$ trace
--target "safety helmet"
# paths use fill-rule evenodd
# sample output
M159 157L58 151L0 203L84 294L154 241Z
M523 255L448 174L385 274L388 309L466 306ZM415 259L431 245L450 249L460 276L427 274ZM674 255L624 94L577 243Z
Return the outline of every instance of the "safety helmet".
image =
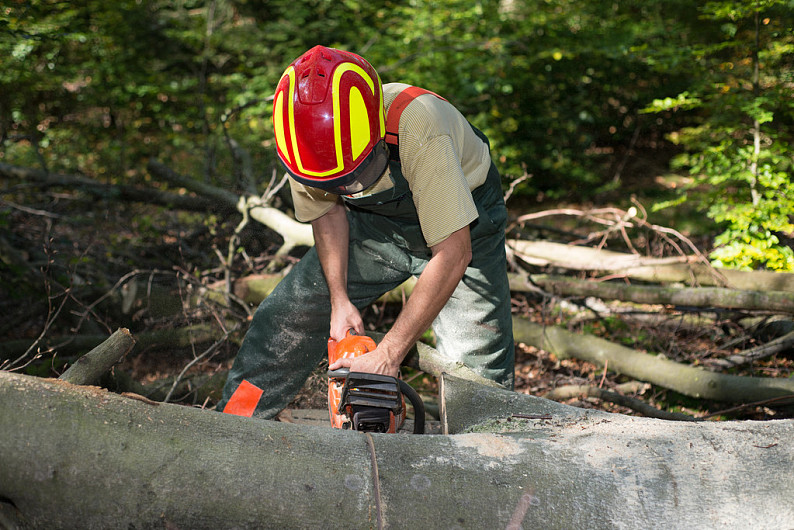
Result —
M302 184L339 194L353 194L368 188L382 175L388 162L388 149L385 143L385 116L381 81L374 68L357 54L317 45L297 59L286 69L277 86L274 97L273 120L278 155L290 175Z

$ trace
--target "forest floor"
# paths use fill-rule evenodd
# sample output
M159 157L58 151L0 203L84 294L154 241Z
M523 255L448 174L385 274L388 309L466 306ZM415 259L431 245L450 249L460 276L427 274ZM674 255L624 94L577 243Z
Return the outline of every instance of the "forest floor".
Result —
M563 308L523 297L513 298L514 314L545 325L562 325L571 329L603 337L641 351L658 352L681 363L702 366L705 357L733 353L746 346L748 339L740 336L740 331L729 317L716 322L709 328L684 326L681 314L667 312L663 307L638 307L627 304L612 303L613 309L628 309L634 315L653 315L652 319L610 317L606 319L586 317L588 310L569 305ZM578 359L558 359L552 353L518 342L516 346L515 375L515 392L541 397L553 389L569 386L591 386L611 390L631 380L613 371ZM684 413L698 418L719 420L738 419L768 420L794 417L794 407L778 408L766 403L739 405L712 402L688 397L671 390L643 383L631 395L663 411ZM291 406L295 408L325 408L327 383L324 375L326 365L322 365L312 375ZM794 356L778 355L747 368L733 372L738 375L762 377L794 377ZM579 395L561 402L575 407L634 415L638 413L626 407L599 398ZM403 367L403 375L431 404L437 399L438 385L434 377ZM726 345L724 337L735 335L734 346Z
M119 327L128 327L134 334L157 330L173 330L191 323L209 322L217 339L231 323L244 322L246 314L206 306L197 311L185 309L187 300L211 283L223 280L222 260L237 221L113 201L91 201L77 194L47 194L33 207L4 206L0 219L8 228L4 241L17 248L29 249L21 258L31 263L30 271L13 271L19 278L32 281L27 285L9 276L0 285L0 312L6 316L0 327L0 341L28 340L46 354L21 368L36 375L57 376L74 357L58 353L47 356L47 345L57 351L57 339L80 333L108 333ZM513 313L547 325L564 325L573 331L589 333L689 364L699 365L714 352L731 353L754 345L737 324L738 313L704 315L661 307L639 307L628 304L610 304L609 317L598 316L580 300L556 300L525 295L513 296ZM207 343L135 349L118 369L131 373L135 380L147 384L178 375L189 365L186 375L211 374L230 368L242 335L238 331L209 351ZM552 354L520 343L516 345L515 391L539 396L565 385L587 385L610 389L627 381L623 376L583 361L557 359ZM658 408L718 419L761 419L794 417L794 411L758 404L738 407L692 399L669 390L641 385L636 396ZM238 252L232 274L238 277L268 270L279 238L262 227L247 228L239 235L245 252ZM173 300L157 302L151 295L146 303L121 311L106 302L109 292L122 297L131 284L123 279L136 278L138 289L152 294L158 285L179 289ZM794 358L780 355L733 372L742 375L789 377L794 373ZM324 408L327 382L321 365L292 404L297 407ZM400 307L370 306L364 316L374 330L387 331ZM434 378L408 369L403 375L432 403L438 386ZM598 399L579 396L565 402L574 406L633 414L632 410ZM510 205L511 212L562 207L560 202L541 199ZM689 320L702 318L710 323L704 326L688 326ZM595 204L566 204L586 211ZM670 219L680 231L686 220ZM649 187L640 182L634 188L638 193ZM211 398L194 406L213 406ZM634 193L623 188L619 192L627 197ZM295 262L300 258L297 252L287 262ZM705 247L708 241L692 239ZM164 306L172 307L170 317Z

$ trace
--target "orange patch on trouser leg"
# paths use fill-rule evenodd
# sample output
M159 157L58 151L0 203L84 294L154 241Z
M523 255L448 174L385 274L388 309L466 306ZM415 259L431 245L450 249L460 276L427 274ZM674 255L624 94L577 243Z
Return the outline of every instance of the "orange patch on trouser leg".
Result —
M264 391L246 380L243 380L231 397L224 408L223 412L229 414L250 417L252 416Z

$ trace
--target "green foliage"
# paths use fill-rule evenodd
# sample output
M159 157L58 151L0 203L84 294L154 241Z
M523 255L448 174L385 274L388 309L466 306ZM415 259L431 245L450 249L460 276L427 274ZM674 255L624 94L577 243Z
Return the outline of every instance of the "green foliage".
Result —
M675 23L667 13L685 14L693 11L686 1L665 2L669 7L641 1L616 2L600 0L586 3L561 0L552 2L456 1L439 3L427 0L405 2L397 11L399 18L387 27L387 38L374 44L367 55L383 74L385 81L401 81L422 85L439 92L460 107L490 138L504 175L515 178L527 172L534 176L517 191L555 196L594 194L601 186L612 181L616 153L625 153L639 129L645 129L638 112L644 102L663 94L661 87L673 83L682 74L660 69L644 60L643 50L666 38L667 26Z
M490 139L505 179L532 174L516 191L516 195L585 199L620 188L620 168L639 153L674 145L681 153L674 167L693 172L697 182L684 196L724 227L714 261L729 266L791 269L791 249L783 245L792 228L791 150L794 113L790 92L794 46L791 0L715 1L700 4L682 0L573 1L433 0L191 0L45 1L23 0L0 6L0 161L58 171L79 172L107 182L155 184L145 170L147 158L156 157L178 171L230 189L242 189L249 174L263 188L276 165L271 120L271 93L284 68L303 51L319 43L361 53L375 65L385 82L400 81L425 86L452 100ZM753 77L753 65L761 65L758 80ZM757 10L759 45L755 44Z
M688 51L698 68L694 83L689 91L654 102L646 110L651 112L699 109L698 124L671 134L671 139L687 150L673 162L680 168L687 168L695 178L694 184L683 191L688 201L695 200L708 216L721 225L724 231L715 239L716 249L711 256L717 266L747 269L762 267L784 271L794 271L794 252L780 238L794 234L794 187L790 146L794 137L794 105L790 92L791 67L789 53L793 43L794 18L789 8L792 2L780 0L711 2L702 7L703 19L718 23L722 37L714 42L695 46Z

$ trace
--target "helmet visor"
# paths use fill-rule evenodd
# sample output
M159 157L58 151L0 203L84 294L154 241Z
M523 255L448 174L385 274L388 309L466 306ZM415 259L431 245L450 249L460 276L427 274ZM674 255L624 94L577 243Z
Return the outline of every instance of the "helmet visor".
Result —
M389 151L385 141L381 139L373 148L367 156L355 169L344 175L330 179L323 180L319 179L312 179L293 173L285 163L286 171L299 183L339 195L351 195L365 190L374 184L383 174L388 164L389 158Z

